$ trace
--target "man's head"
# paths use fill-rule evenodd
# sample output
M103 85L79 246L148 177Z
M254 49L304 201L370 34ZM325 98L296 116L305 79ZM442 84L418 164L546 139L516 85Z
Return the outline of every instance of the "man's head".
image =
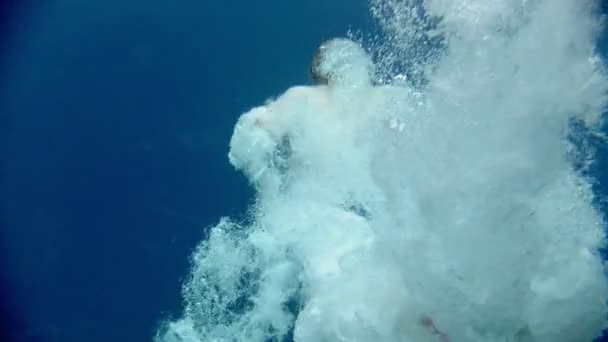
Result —
M355 85L364 83L370 84L371 69L371 60L363 48L357 43L349 39L343 38L336 38L325 42L318 48L312 60L310 70L311 77L314 84L319 85L348 84Z

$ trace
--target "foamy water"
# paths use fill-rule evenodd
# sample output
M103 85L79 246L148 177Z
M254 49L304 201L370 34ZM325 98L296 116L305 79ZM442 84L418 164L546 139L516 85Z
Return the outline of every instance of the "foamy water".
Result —
M185 307L182 317L161 327L157 341L277 341L292 339L299 342L376 341L591 341L606 324L608 285L598 249L604 245L603 218L594 206L590 182L573 168L573 158L582 158L568 139L572 122L583 122L593 133L606 103L608 81L603 65L593 48L600 21L593 13L593 2L580 0L448 0L406 1L371 0L370 9L385 33L366 42L374 63L353 44L337 44L327 49L328 68L340 77L327 88L293 88L276 100L245 113L236 125L230 145L229 161L247 176L258 193L247 225L223 217L195 252L191 274L184 286ZM366 78L368 67L374 70L375 87Z

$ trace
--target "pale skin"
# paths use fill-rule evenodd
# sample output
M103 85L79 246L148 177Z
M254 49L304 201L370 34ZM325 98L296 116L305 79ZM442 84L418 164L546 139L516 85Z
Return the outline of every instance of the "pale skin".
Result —
M256 113L255 122L257 126L270 132L275 138L279 138L287 134L288 127L286 127L285 123L287 115L291 115L291 111L287 110L291 103L298 102L317 108L323 109L324 113L332 110L333 104L331 100L331 95L328 86L320 85L322 86L296 86L289 89L282 95L275 100L265 105L265 110Z
M333 121L333 124L338 124L342 130L353 126L352 121L357 119L347 117L351 112L338 109L337 101L338 96L335 89L332 85L316 85L314 86L295 86L289 89L283 94L277 98L263 106L261 110L252 113L256 126L265 129L278 141L284 136L287 135L290 128L287 123L294 114L291 109L294 103L298 103L310 109L319 109L317 110L307 110L308 115L323 115L322 121ZM383 87L373 87L371 85L364 85L364 92L358 91L353 99L349 99L348 103L352 104L352 100L357 102L356 107L357 111L366 111L371 110L387 96L394 88L385 86Z

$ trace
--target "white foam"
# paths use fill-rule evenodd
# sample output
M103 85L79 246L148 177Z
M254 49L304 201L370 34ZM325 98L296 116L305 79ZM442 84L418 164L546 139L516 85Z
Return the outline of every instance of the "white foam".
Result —
M605 104L608 84L601 61L593 51L598 19L592 16L590 2L578 0L511 1L505 0L425 0L426 15L409 10L417 1L376 1L371 3L388 37L371 47L377 52L392 49L395 54L375 62L381 76L392 73L391 64L411 43L400 38L426 34L446 39L429 60L429 54L413 55L421 60L409 64L425 81L412 88L402 75L392 75L397 82L391 86L373 87L369 84L343 82L326 87L292 89L275 101L251 110L239 119L230 146L230 162L247 175L258 194L250 226L241 226L224 218L194 254L191 278L184 286L185 311L182 318L168 324L159 332L158 341L253 341L280 340L293 331L295 341L591 341L606 324L608 285L597 249L604 245L603 218L592 205L593 197L589 181L574 170L569 158L574 148L567 138L572 120L581 120L593 131ZM356 58L346 70L360 79L363 60ZM436 27L420 25L431 18L427 15L443 17ZM336 56L344 55L344 47L334 50Z

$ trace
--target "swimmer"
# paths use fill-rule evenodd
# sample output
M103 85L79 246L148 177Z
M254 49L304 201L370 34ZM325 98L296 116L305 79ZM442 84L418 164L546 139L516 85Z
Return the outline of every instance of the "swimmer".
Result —
M339 155L325 152L325 148L334 148L330 144L343 146L343 150L355 149L357 138L369 130L369 120L383 121L372 115L359 115L365 111L372 113L391 113L382 107L404 93L403 88L384 86L374 86L372 80L372 63L364 48L350 39L337 38L323 43L314 54L310 67L312 85L292 87L276 99L251 110L240 118L231 141L230 161L237 169L241 169L255 185L263 183L264 193L268 193L268 183L279 190L282 181L273 158L285 141L292 141L297 153L308 153L307 169L321 169L326 161L331 158L331 171L312 173L316 183L321 185L333 175L340 177L343 167L336 168L334 161ZM367 208L356 201L366 199L360 197L353 200L358 211L347 208L332 211L337 221L348 222L353 235L357 226L363 237L369 233L368 220L369 216ZM312 275L323 278L332 272L334 278L339 272L339 259L354 249L366 249L362 246L351 247L343 241L344 252L332 247L325 257L324 266L310 271ZM430 336L444 342L450 341L448 336L437 327L432 317L424 314L417 323ZM347 160L355 170L365 164L361 159ZM386 129L393 129L399 126L385 116ZM317 142L316 135L324 135L318 141L322 144L320 148L307 148ZM333 207L339 199L327 203ZM351 189L350 184L345 182L345 189ZM322 174L324 179L317 179L317 174ZM306 192L312 191L308 182ZM341 167L345 160L340 160Z
M337 38L323 43L314 55L310 68L311 78L314 84L307 86L294 86L276 99L253 109L241 116L236 126L231 142L230 161L236 168L244 171L254 184L267 167L268 161L262 161L262 154L269 155L295 131L303 126L308 127L307 133L317 132L321 128L334 129L335 141L342 140L349 135L349 128L353 121L344 117L345 110L338 105L341 99L345 102L357 97L362 106L356 107L358 112L364 104L370 105L371 101L364 96L352 96L352 91L357 91L361 94L371 94L371 61L363 48L351 39ZM305 118L307 124L301 124Z
M277 98L242 115L237 124L231 140L229 158L232 165L246 174L252 184L257 185L269 169L277 167L277 150L298 150L298 144L294 140L294 133L306 137L300 140L303 147L317 142L331 145L334 151L347 150L357 144L357 139L369 137L379 130L391 130L398 133L404 129L404 123L395 116L402 112L398 109L403 101L408 101L409 93L406 87L377 86L372 83L373 65L371 59L361 45L349 39L343 38L335 38L321 44L314 55L309 68L312 85L294 86ZM278 161L282 170L289 169L289 153L282 154ZM318 162L305 161L320 167ZM275 184L282 183L274 179ZM316 139L315 135L322 138Z
M289 89L277 99L266 104L263 108L259 107L251 113L255 118L256 125L267 130L274 136L278 138L283 136L289 128L284 126L290 114L294 114L287 107L294 103L301 103L319 110L313 112L331 113L337 111L334 104L336 88L348 88L352 89L371 88L371 62L365 50L358 44L350 39L340 38L335 38L324 43L318 48L312 59L310 67L310 75L313 86L295 86Z
M379 106L391 102L390 98L403 97L404 89L386 86L374 86L372 81L373 65L371 59L361 45L349 39L343 38L335 38L322 43L313 56L309 69L312 85L290 87L285 93L261 106L254 108L242 116L237 124L236 134L240 127L249 130L262 129L264 134L278 145L291 132L303 113L308 116L313 115L320 116L312 119L326 126L331 125L326 121L331 121L338 126L349 127L355 124L361 125L360 119L347 116L365 111L369 113L386 112L378 110ZM394 122L389 123L388 118L384 118L387 127L395 126ZM238 157L231 152L231 161L237 161ZM294 104L298 104L299 108L294 108Z

